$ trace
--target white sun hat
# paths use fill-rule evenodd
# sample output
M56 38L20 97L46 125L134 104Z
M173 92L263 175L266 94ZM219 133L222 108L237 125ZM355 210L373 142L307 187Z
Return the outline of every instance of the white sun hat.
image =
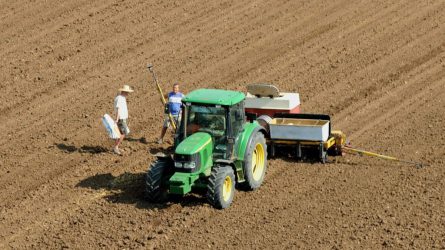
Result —
M119 91L124 92L128 92L130 93L135 91L128 85L124 85L123 87L119 89Z

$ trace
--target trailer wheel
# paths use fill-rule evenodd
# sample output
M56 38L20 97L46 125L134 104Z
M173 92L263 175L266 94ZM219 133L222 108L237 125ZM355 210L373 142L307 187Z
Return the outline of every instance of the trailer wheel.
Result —
M212 169L211 174L209 178L209 181L207 189L207 198L210 204L216 208L223 209L229 207L233 200L235 189L235 185L236 181L233 169L229 166L217 166Z
M323 143L320 143L319 150L319 154L320 162L324 164L328 162L327 161L328 156L327 152L324 148L324 147Z
M170 177L171 177L173 173L173 169L169 166L168 162L158 160L151 164L151 166L147 173L145 177L145 182L146 186L145 188L146 192L146 196L149 201L157 203L162 202L166 200L168 196L168 181Z
M321 163L325 164L326 162L327 164L327 159L328 157L327 152L323 152L323 156L321 158Z
M260 187L264 179L267 166L267 151L266 142L264 136L261 132L252 135L252 139L247 147L244 164L245 186L248 190L254 190Z

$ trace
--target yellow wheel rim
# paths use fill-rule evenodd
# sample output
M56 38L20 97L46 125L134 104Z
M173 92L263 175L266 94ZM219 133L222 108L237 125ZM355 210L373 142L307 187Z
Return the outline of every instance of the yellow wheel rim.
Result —
M265 166L265 154L263 145L261 143L257 143L255 147L254 151L252 155L252 172L254 180L259 181L262 177Z
M223 197L224 201L228 201L230 199L232 191L232 184L233 186L232 180L230 176L226 176L224 180L223 189Z

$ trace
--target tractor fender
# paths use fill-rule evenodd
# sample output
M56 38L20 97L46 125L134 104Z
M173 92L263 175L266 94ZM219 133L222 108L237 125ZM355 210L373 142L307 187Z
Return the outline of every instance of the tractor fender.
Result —
M220 159L218 159L214 161L214 165L217 166L215 165L230 166L233 170L235 174L237 171L235 162L232 160ZM237 176L236 179L238 179Z
M246 123L242 134L239 135L235 144L235 149L234 151L236 154L234 158L235 168L238 183L239 182L244 182L244 165L246 153L246 150L251 143L252 143L253 137L256 133L263 133L266 138L267 134L267 131L255 121L252 123Z

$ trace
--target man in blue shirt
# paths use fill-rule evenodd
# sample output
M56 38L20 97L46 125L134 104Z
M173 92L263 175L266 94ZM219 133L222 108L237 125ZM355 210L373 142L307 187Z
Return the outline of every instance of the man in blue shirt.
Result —
M177 127L179 124L181 111L181 107L182 103L181 101L184 96L180 91L179 93L179 85L180 84L176 83L173 86L173 91L168 93L166 97L167 101L167 109L164 116L163 128L162 129L160 138L158 140L158 144L162 144L163 143L163 139L166 133L168 127L170 127L170 122L168 113L169 114L171 114L176 125Z

